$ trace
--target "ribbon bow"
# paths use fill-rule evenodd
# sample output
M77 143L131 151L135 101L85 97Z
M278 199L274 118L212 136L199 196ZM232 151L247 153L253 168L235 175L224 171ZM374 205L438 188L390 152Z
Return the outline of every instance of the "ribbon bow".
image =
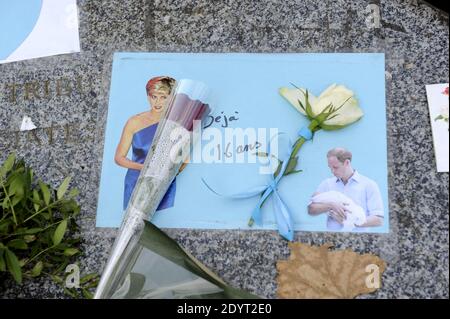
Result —
M290 151L281 159L282 164L278 175L274 178L274 174L270 174L270 179L266 185L254 187L240 193L228 195L223 195L218 193L209 186L202 177L203 182L209 190L218 195L229 198L242 199L250 198L262 194L256 206L252 212L252 219L258 224L262 224L261 204L273 193L274 198L273 203L275 217L278 227L278 231L281 236L290 241L293 241L294 235L293 220L288 208L283 201L278 191L277 187L287 168L291 153L292 153L292 143L289 141L289 147ZM312 138L312 132L306 128L302 128L297 134L308 140ZM267 152L269 163L272 168L272 157L270 153L270 147L271 141L268 144Z

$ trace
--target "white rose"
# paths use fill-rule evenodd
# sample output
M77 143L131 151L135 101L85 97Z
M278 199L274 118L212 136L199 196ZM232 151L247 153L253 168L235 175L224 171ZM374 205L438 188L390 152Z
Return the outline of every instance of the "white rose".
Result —
M302 88L280 88L279 93L295 107L300 112L311 119L316 118L320 115L324 115L328 112L329 114L324 119L320 126L324 129L332 130L342 128L355 122L361 118L363 114L358 102L354 97L353 92L344 86L333 84L321 93L319 97L316 97L308 92L308 99L311 109L311 114L308 114L306 96L306 90ZM333 107L334 111L330 112L330 105Z

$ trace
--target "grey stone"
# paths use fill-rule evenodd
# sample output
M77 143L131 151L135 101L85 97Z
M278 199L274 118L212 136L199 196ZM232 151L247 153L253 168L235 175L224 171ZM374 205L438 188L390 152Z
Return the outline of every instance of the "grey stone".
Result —
M114 51L226 52L386 52L389 191L391 232L387 235L361 234L296 233L295 240L314 244L333 243L337 249L351 248L359 252L370 252L379 255L388 262L381 290L361 298L448 298L448 211L449 173L437 173L424 84L447 82L449 45L448 15L417 1L380 0L290 1L279 0L247 1L116 0L110 1L78 0L82 53L36 59L0 65L0 160L4 160L9 152L14 150L35 168L36 175L56 186L67 174L73 176L73 185L81 189L82 214L80 220L85 255L79 259L82 274L102 271L117 230L94 228L106 119L112 57ZM267 298L276 298L276 261L289 256L287 244L275 231L205 230L167 229L167 233L228 283ZM65 298L61 288L47 278L26 281L20 287L8 280L0 282L0 297L5 298ZM11 102L11 93L5 86L14 83L22 84L35 81L42 83L49 80L53 92L47 97L25 99L25 87L17 87L17 101ZM84 90L74 90L70 94L57 96L55 81L66 78L74 83L79 76ZM34 134L19 132L20 122L24 115L29 115L39 128ZM380 24L375 26L368 12L376 5L380 10ZM51 144L48 128L54 125ZM72 125L67 133L66 124Z

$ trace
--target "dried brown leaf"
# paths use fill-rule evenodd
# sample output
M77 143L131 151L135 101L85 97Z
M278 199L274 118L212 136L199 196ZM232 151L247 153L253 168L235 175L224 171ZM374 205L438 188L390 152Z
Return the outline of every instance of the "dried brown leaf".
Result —
M359 254L349 249L338 251L330 251L332 244L327 244L320 246L315 246L299 243L290 243L291 255L288 260L278 261L277 265L278 275L278 289L277 293L279 298L353 298L361 294L365 294L373 292L381 286L381 282L374 283L375 278L381 278L382 274L386 268L385 262L377 256L370 254ZM378 271L379 277L372 272ZM365 282L368 281L369 285Z

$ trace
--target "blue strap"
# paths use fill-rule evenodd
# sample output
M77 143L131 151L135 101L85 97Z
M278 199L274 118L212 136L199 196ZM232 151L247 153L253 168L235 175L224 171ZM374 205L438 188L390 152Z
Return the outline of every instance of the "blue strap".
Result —
M311 130L307 127L303 127L298 131L298 135L301 136L307 140L311 140L313 136L313 134Z

